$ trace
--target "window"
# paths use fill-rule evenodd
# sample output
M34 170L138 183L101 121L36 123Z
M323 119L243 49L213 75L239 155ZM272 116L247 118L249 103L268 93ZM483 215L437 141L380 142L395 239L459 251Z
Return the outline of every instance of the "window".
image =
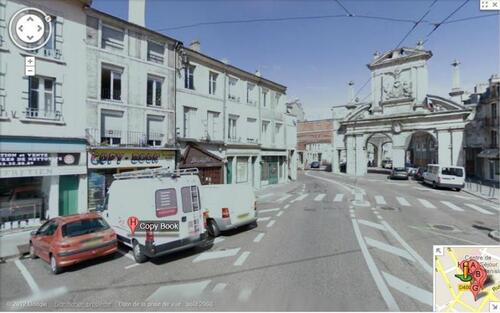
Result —
M188 89L194 90L194 74L195 66L194 66L188 65L190 66L186 66L184 70L185 71L184 76L184 86L187 90Z
M282 124L278 123L276 123L275 126L275 133L276 139L278 142L279 144L281 141L281 134ZM318 146L319 148L319 145Z
M56 17L52 16L50 23L52 27L52 31L50 37L48 41L43 48L45 57L46 56L51 56L54 51L56 48L55 33L56 35L56 25L57 25L56 21Z
M214 95L215 95L216 91L216 84L218 76L218 74L214 72L210 72L209 75L209 94Z
M262 103L263 107L267 107L267 102L268 90L263 90L262 93L263 101Z
M497 112L497 108L496 103L492 103L491 106L491 115L492 119L496 119L498 117Z
M231 141L236 141L236 135L237 117L235 116L230 116L229 119L228 135L228 139Z
M176 192L175 188L170 188L166 189L162 189L155 192L155 196L156 216L159 217L165 217L175 215L177 214L177 203Z
M151 41L148 40L147 45L147 60L151 62L162 64L164 63L164 59L165 47L163 44L161 44Z
M230 77L228 83L228 99L235 101L239 101L239 100L236 96L236 88L238 79Z
M101 143L111 145L117 145L121 143L122 131L123 112L112 111L108 110L103 110L101 114Z
M219 139L218 133L219 125L219 117L220 113L219 112L207 111L207 130L206 128L207 134L208 139Z
M147 105L152 106L161 106L162 91L162 87L163 81L162 79L149 76L148 75L147 86Z
M54 233L58 226L55 220L49 220L40 227L37 232L37 235L51 235Z
M55 80L56 79L38 76L31 76L28 81L29 89L29 107L27 108L26 117L33 118L38 118L57 119L60 117L60 113L55 110Z
M182 206L184 214L185 213L189 213L194 211L198 211L200 208L199 198L199 194L197 186L186 186L181 188Z
M148 116L147 121L147 141L148 145L153 146L161 146L162 144L162 140L164 136L164 117L160 116Z
M262 124L262 133L264 138L267 138L268 127L269 123L268 121L263 121Z
M247 142L250 143L257 143L258 133L257 119L253 118L247 118Z
M498 146L498 139L497 132L494 130L492 130L491 133L491 145L493 148L497 148Z
M256 102L252 99L252 95L255 88L255 85L251 83L247 83L247 92L246 97L248 105L249 104L255 104Z
M463 171L461 168L457 168L449 167L451 168L443 167L441 173L443 175L448 175L460 177L463 177Z
M275 107L278 107L281 95L277 93L275 95Z
M184 107L184 113L183 111L184 121L184 131L183 129L184 138L193 138L193 134L192 130L194 129L195 118L197 109L188 107Z
M101 99L106 100L114 100L121 101L121 71L113 69L103 67L101 74Z
M117 28L107 25L103 25L102 28L102 34L101 47L104 49L119 50L123 50L124 46L124 30L119 28Z
M96 232L102 231L108 229L109 229L109 225L101 218L94 219L85 219L69 223L62 226L62 237L74 237Z

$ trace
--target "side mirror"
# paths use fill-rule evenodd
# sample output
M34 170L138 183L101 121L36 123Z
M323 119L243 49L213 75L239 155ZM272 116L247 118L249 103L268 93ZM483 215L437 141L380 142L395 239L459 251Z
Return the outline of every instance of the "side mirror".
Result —
M31 231L30 234L32 236L37 236L37 231Z

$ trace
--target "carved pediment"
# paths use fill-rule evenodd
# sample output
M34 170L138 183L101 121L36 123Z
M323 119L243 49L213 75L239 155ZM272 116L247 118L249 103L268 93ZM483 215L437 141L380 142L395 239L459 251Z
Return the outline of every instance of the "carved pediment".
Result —
M400 48L391 50L375 58L373 62L368 65L368 68L373 69L392 65L405 63L409 61L421 59L426 60L430 59L432 56L432 51L415 48L405 48Z

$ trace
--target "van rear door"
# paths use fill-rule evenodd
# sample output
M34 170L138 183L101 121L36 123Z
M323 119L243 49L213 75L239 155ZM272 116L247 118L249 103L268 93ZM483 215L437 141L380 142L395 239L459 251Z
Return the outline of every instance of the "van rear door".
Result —
M181 228L184 232L182 237L197 238L204 232L203 223L202 211L200 205L200 198L198 186L194 185L189 185L181 187L182 208L181 219Z
M183 213L181 208L177 199L178 192L177 188L172 187L170 188L159 189L155 191L155 202L156 218L160 221L167 221L177 223L178 227L178 231L172 230L165 232L161 232L161 236L157 236L160 234L154 234L155 236L154 240L156 245L163 244L178 240L184 237L185 231L182 220Z
M443 167L442 166L440 175L442 179L442 183L449 184L455 184L459 185L463 184L464 178L464 169L459 167Z

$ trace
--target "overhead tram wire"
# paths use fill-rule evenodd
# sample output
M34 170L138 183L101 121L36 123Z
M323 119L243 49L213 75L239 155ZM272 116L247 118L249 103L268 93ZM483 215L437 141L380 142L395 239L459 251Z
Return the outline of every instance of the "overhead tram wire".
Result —
M467 4L470 0L466 0L452 12L440 22L434 24L434 28L428 33L425 40L424 39L424 43L428 42L429 39L432 34L442 25L452 16L456 13Z
M426 12L422 16L412 27L399 42L396 46L395 49L399 48L401 45L416 28L424 19L431 11L433 6L437 3L438 0L434 0L428 8Z
M340 0L335 0L338 5L346 12L347 16L352 17L353 15L341 2Z

